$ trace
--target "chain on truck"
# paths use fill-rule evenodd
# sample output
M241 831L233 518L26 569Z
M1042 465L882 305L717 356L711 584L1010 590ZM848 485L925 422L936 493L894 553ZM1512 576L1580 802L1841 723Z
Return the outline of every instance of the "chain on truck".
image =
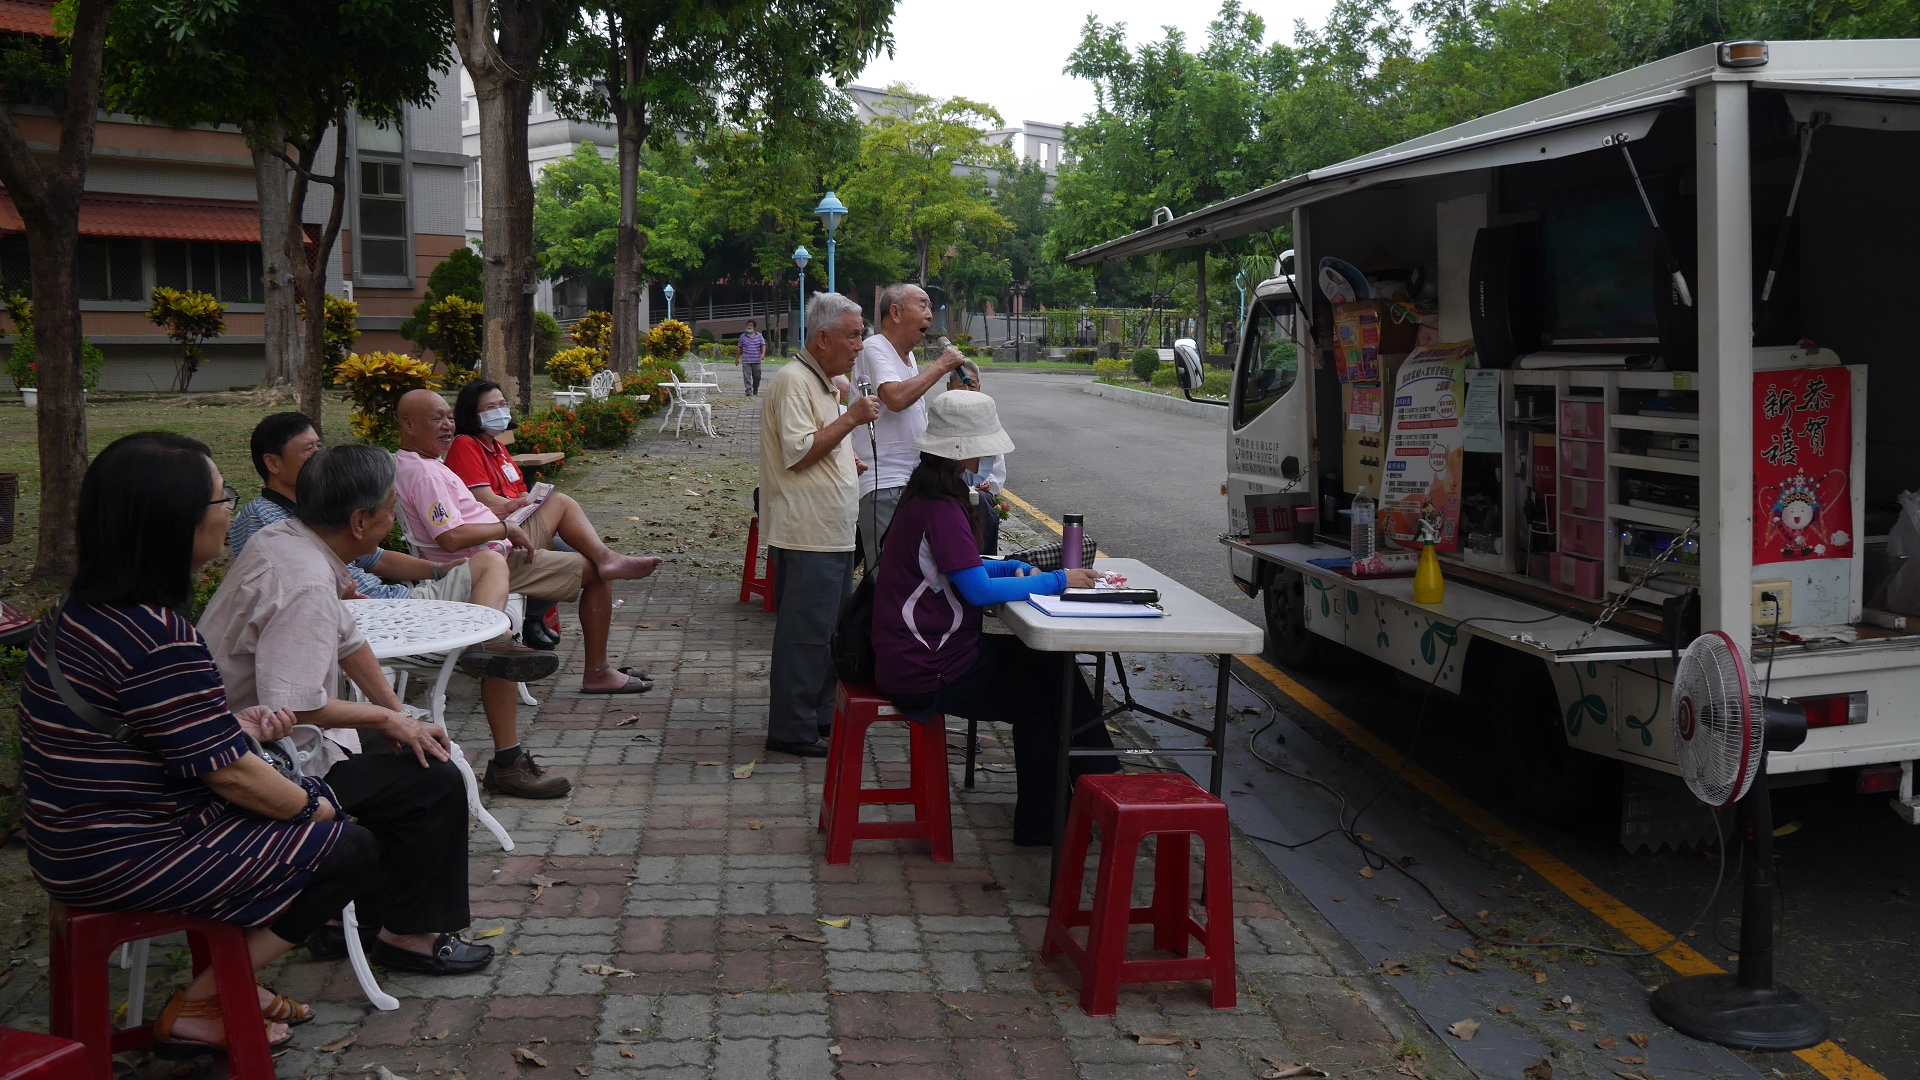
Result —
M1309 670L1350 649L1433 688L1479 700L1490 746L1508 755L1511 787L1544 818L1584 818L1625 795L1621 838L1631 847L1689 838L1698 816L1678 785L1668 712L1677 652L1707 630L1745 640L1770 696L1804 703L1813 729L1801 747L1770 759L1775 786L1831 781L1886 795L1907 822L1920 821L1912 767L1920 751L1920 565L1904 565L1920 534L1920 450L1909 413L1920 392L1910 309L1920 290L1920 215L1909 186L1920 165L1920 52L1907 40L1715 43L1276 184L1071 256L1076 264L1245 241L1274 248L1274 277L1258 285L1236 345L1228 440L1228 566L1240 589L1263 600L1271 649L1285 665ZM1357 578L1347 556L1352 502L1361 490L1377 501L1381 548L1412 550L1419 522L1435 525L1448 588L1440 604L1415 604L1408 575ZM1180 343L1182 385L1197 385L1203 357Z

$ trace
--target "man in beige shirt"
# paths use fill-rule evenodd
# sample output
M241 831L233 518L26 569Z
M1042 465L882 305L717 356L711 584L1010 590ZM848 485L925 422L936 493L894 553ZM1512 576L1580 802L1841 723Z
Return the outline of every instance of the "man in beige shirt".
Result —
M878 401L863 396L842 412L833 380L850 372L863 344L861 311L855 302L837 293L816 293L807 303L806 320L810 332L804 348L768 382L762 412L760 476L760 516L774 582L777 617L770 669L770 719L766 749L806 757L825 757L828 746L820 736L832 727L836 685L829 644L841 605L851 589L854 516L858 495L857 465L846 436L878 418Z
M355 900L363 923L380 929L372 957L387 967L429 974L460 974L489 964L494 950L465 943L455 935L470 923L467 878L467 811L464 781L450 759L449 740L438 726L412 718L394 693L341 595L351 582L346 563L368 554L392 529L394 464L390 455L376 447L348 446L318 451L301 471L296 489L299 519L270 525L252 537L198 623L224 681L231 708L266 707L324 729L325 751L305 767L324 775L348 812L380 841L381 872ZM365 702L343 701L332 694L337 672L344 672L366 696ZM333 952L331 940L320 940L315 951ZM328 939L341 931L322 929L315 937Z

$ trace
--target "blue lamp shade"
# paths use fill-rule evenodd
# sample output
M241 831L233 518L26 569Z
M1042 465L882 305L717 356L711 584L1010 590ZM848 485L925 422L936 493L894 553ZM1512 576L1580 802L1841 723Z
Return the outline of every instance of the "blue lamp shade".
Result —
M803 245L796 248L792 256L794 262L799 269L804 270L810 261L812 257L809 251Z
M841 219L847 215L848 211L845 205L838 199L836 193L829 191L812 212L820 218L831 238Z
M662 291L666 299L671 300L675 294L675 289L671 284L667 284Z

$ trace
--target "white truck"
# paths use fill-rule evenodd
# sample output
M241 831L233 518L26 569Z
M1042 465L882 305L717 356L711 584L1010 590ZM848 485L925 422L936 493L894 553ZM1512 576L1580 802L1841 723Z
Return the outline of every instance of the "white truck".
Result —
M1920 817L1912 772L1920 751L1920 626L1881 609L1905 568L1885 554L1903 490L1920 489L1920 203L1920 41L1720 42L1266 187L1072 256L1080 264L1290 231L1293 262L1258 287L1238 344L1230 417L1228 565L1241 590L1264 599L1271 648L1282 663L1311 669L1336 643L1446 692L1483 696L1490 744L1511 754L1513 790L1544 817L1577 818L1619 798L1621 762L1676 773L1667 717L1677 648L1715 628L1748 642L1769 694L1806 703L1813 727L1803 746L1769 761L1777 782L1850 781L1862 792L1887 792L1909 823ZM1403 493L1419 480L1418 510L1444 529L1445 600L1415 604L1411 577L1357 578L1342 566L1350 505L1361 482ZM1430 343L1474 342L1478 359L1464 369L1400 356L1413 334ZM1317 510L1317 534L1248 539L1275 506ZM1437 386L1395 383L1415 368Z

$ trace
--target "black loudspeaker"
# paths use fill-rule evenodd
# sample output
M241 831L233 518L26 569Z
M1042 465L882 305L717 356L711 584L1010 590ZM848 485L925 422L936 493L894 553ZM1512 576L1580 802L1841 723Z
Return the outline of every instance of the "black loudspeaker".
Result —
M1533 222L1479 229L1476 237L1470 266L1469 297L1472 327L1481 368L1509 368L1517 358L1541 349L1544 328L1542 286L1544 267L1539 225Z

